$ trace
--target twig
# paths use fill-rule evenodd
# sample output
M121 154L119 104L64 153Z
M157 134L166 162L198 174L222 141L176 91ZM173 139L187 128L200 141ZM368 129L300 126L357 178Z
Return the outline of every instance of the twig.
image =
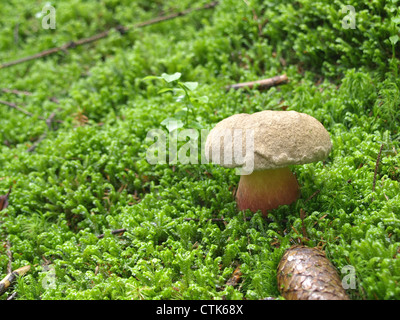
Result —
M379 166L381 155L383 148L384 144L382 144L380 148L376 162L374 173L373 184L372 188L372 192L375 192L376 181L377 171ZM373 196L372 201L374 201L374 197Z
M320 193L321 190L316 190L310 197L305 200L305 202L307 202L311 200L313 198Z
M305 226L304 221L306 217L306 213L304 209L301 208L300 211L301 227L303 238L304 239L308 239L308 236L307 231Z
M30 117L35 117L35 115L28 111L20 107L16 104L15 103L6 101L0 100L0 104L2 104L14 109ZM47 119L41 116L37 116L38 119L43 120L48 124L48 121L51 120L51 122L56 122L61 123L64 121L60 120L54 120L55 114L52 113L48 119L47 117Z
M31 96L32 94L31 92L18 90L14 89L12 89L2 88L1 91L5 93L10 93L18 95L22 95Z
M6 88L2 88L0 91L4 92L5 93L9 93L17 95L22 95L29 96L33 95L33 93L28 91L22 90L10 89ZM57 104L59 104L59 100L57 98L53 97L50 97L47 99Z
M127 230L123 228L123 229L112 230L111 233L111 234L115 235L116 234L123 233ZM105 235L103 234L101 234L97 236L97 238L102 239Z
M206 219L206 221L219 222L223 222L226 220L223 218L209 218L211 219ZM200 221L200 219L198 218L184 218L184 221ZM246 218L248 218L247 216Z
M8 274L4 279L0 281L0 295L2 295L15 280L17 277L18 276L22 276L26 274L30 269L30 267L29 265L20 268Z
M54 122L61 123L64 121L60 120L55 120L57 113L63 109L59 108L57 110L51 113L47 119L38 115L38 119L44 120L46 124L51 131L52 125ZM14 103L6 101L1 101L0 99L0 104L3 104L19 111L30 117L34 117L34 115L28 111L20 107ZM24 91L4 88L0 90L1 91L7 93L13 93L11 94L30 96L33 94L28 91ZM47 133L43 133L27 151L28 152L33 152L36 148L39 143L47 137ZM54 97L50 97L49 100L59 105L59 100Z
M8 296L6 300L8 301L12 300L16 297L17 293L18 292L13 292L9 297Z
M236 89L234 90L242 89L242 88L253 89L256 85L258 90L262 90L267 89L273 86L279 85L287 82L288 78L286 74L282 75L281 75L266 79L256 81L240 83L227 86L225 90Z
M59 104L60 103L58 99L54 97L50 97L49 100L57 104Z
M110 29L97 34L92 36L88 38L84 38L76 41L71 41L59 47L52 48L27 57L5 63L0 65L0 69L10 67L18 64L37 59L48 56L61 51L65 52L69 49L75 48L78 46L91 43L107 37L108 37L112 29ZM211 8L215 7L219 2L215 1L198 8L188 9L183 11L160 17L136 24L132 28L121 26L117 26L115 29L121 33L121 35L125 34L131 29L140 28L176 18L181 17L193 12Z
M11 245L9 240L7 239L6 243L6 247L7 251L6 252L8 259L7 269L7 273L11 273L12 271L12 258Z
M4 101L0 100L0 104L2 104L8 106L21 112L30 117L34 117L35 115L24 109L20 107L14 103L6 101ZM42 120L47 120L43 118L44 117L38 116L38 118Z
M57 113L62 111L62 108L58 108L56 111L52 112L48 118L45 121L47 125L50 130L52 129L52 124L55 122L59 123L63 123L63 121L61 120L55 120ZM58 100L54 98L49 98L51 99L55 99L57 101L59 101ZM59 102L55 102L57 103Z
M47 137L47 133L43 133L32 145L31 147L26 150L29 153L34 151L40 143L41 142Z

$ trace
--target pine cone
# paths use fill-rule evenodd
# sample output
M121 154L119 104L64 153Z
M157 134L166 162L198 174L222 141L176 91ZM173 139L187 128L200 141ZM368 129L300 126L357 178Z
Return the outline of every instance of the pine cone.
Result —
M315 248L311 248L303 246L293 246L286 251L281 260L278 266L277 273L277 277L278 287L282 296L288 300L350 300L342 285L341 280L335 268L326 257L323 251Z

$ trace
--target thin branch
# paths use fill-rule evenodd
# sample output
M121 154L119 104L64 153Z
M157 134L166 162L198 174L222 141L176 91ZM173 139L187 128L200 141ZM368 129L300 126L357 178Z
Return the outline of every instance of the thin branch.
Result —
M5 63L0 65L0 69L2 69L33 60L48 56L56 53L61 51L65 52L69 49L75 48L82 45L91 43L107 37L108 37L112 29L110 29L97 34L92 36L88 38L84 38L76 41L71 41L59 47L52 48L27 57ZM117 26L115 29L123 35L132 29L140 28L158 23L176 18L181 17L193 12L211 8L215 7L219 3L216 1L197 8L188 9L183 11L168 15L152 19L148 21L143 22L136 24L132 28L121 26Z
M14 103L6 101L4 101L0 100L0 104L2 104L17 110L22 113L30 117L34 117L35 115L28 111L20 107ZM44 117L38 116L38 118L42 120L47 120L43 118Z
M35 117L35 115L28 111L20 107L16 104L15 103L6 101L0 100L0 104L2 104L14 109L30 117ZM48 127L51 128L51 124L54 122L61 123L64 121L60 120L55 120L55 116L56 116L55 112L54 112L50 114L50 115L47 119L41 116L37 116L38 119L45 121ZM57 109L60 110L62 109Z
M12 271L12 258L11 245L9 240L7 238L6 245L6 250L7 248L6 252L8 259L7 269L7 273L11 273Z
M4 279L0 281L0 295L1 295L6 292L10 285L15 281L18 276L22 276L24 275L30 270L30 266L28 265L23 267L22 267L8 274Z
M32 146L27 149L26 152L30 153L34 151L35 151L35 150L40 143L47 137L47 133L43 133L32 145Z
M10 301L11 300L12 300L16 297L17 293L18 292L13 292L9 297L8 296L6 300Z
M286 74L282 75L281 75L266 79L256 81L240 83L235 84L227 86L226 90L234 89L235 90L247 88L248 89L252 89L257 86L258 91L259 90L264 90L270 88L270 87L279 85L287 82L288 78Z
M321 190L316 190L310 197L305 200L305 202L307 202L311 200L313 198L320 193Z
M34 94L33 93L28 91L22 90L11 89L5 88L1 88L0 91L4 92L5 93L9 93L13 94L18 95L30 96ZM59 100L57 98L53 97L50 97L47 99L57 104L59 104Z
M127 230L123 228L123 229L112 230L111 233L111 234L115 235L116 234L123 233ZM96 237L99 239L105 238L104 237L105 235L103 234L101 234Z
M31 92L18 90L14 89L11 89L3 88L1 89L0 89L2 92L7 93L11 93L16 95L20 95L31 96L32 94Z
M227 221L223 218L212 218L210 219L206 219L206 221L219 222L223 222ZM200 219L198 218L185 218L182 220L187 221L200 221ZM247 216L246 219L248 218Z
M59 108L50 114L48 118L45 118L38 115L38 119L44 120L49 129L52 130L52 125L54 122L61 123L64 121L55 119L57 112L59 112L63 109ZM0 105L1 104L8 106L21 112L30 117L34 117L34 114L20 107L14 103L6 101L0 101ZM4 88L0 90L1 91L7 93L13 93L11 94L30 96L34 93L30 93L32 92ZM34 143L26 152L33 152L41 141L45 139L48 133L43 133ZM54 97L50 97L49 100L59 105L59 100Z

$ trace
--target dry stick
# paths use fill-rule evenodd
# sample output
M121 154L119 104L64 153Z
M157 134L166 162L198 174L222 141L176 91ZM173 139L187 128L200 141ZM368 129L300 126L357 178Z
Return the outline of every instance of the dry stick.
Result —
M18 292L14 292L5 300L9 300L7 301L12 300L16 297L17 293Z
M9 287L15 280L17 277L18 276L22 276L27 273L30 269L30 266L28 265L23 267L22 267L8 274L4 279L0 281L0 295L2 295Z
M26 110L20 107L14 103L9 102L0 100L0 104L3 104L15 109L21 112L30 117L34 117L34 114L33 114ZM64 121L60 120L55 120L56 113L54 112L52 113L51 113L49 117L46 119L38 115L38 119L43 120L44 120L50 130L53 122L63 123L62 122ZM33 152L36 148L39 143L46 138L47 134L48 133L45 133L40 136L38 140L36 140L34 144L26 151L28 152ZM57 109L60 110L60 109L61 108Z
M59 47L52 48L38 53L33 55L29 56L13 61L7 62L1 65L0 64L0 69L10 67L18 64L37 59L56 53L62 51L66 51L69 49L74 48L78 46L91 43L107 37L108 37L112 29L109 29L93 36L75 41L69 42ZM144 22L139 23L133 26L133 29L140 28L176 18L181 17L193 12L211 8L215 7L219 3L216 1L197 8L189 9L179 12L165 16L161 16ZM121 26L114 28L122 34L122 35L129 31L132 28Z
M123 233L127 230L125 229L116 229L118 230L113 230L112 229L111 234L115 235L116 234ZM102 239L105 235L103 234L101 234L97 236L98 239Z
M9 260L8 259L7 269L7 273L11 273L12 271L12 260L11 245L9 240L7 238L6 245L7 250L6 252L7 256Z
M13 103L5 101L0 101L0 104L3 104L15 109L21 112L30 117L34 117L34 114L33 114L26 110ZM61 123L64 121L60 120L55 120L56 112L52 112L48 118L46 119L40 116L38 116L39 119L44 120L49 129L51 129L52 123L55 122ZM13 93L11 94L30 96L33 94L31 92L12 89L2 88L4 89L0 89L0 91L7 93ZM41 141L42 141L46 138L47 134L48 133L43 133L35 142L28 150L27 148L27 152L33 152ZM59 100L54 97L50 97L49 100L57 104L59 104ZM58 108L57 111L61 111L61 108Z
M376 180L377 172L380 161L381 155L383 148L384 144L382 144L380 148L376 162L374 173L373 184L372 188L372 192L375 192ZM373 196L372 201L374 201L374 197Z
M223 218L210 218L212 219L206 219L205 221L219 222L223 222L226 220ZM198 218L185 218L182 220L187 221L200 221L200 219ZM248 218L247 216L246 219Z
M34 117L35 115L24 109L20 107L14 103L6 101L4 101L0 100L0 104L2 104L8 106L21 112L30 117ZM47 120L43 118L44 117L38 116L38 118L42 120Z
M0 91L7 93L11 93L17 95L22 95L29 96L33 95L33 93L28 91L24 91L13 89L2 88ZM13 103L5 101L0 101L0 103L8 106L18 110L18 111L22 112L28 116L32 117L35 116L31 113ZM43 119L45 118L39 116L38 118L42 120L45 120L49 128L51 128L51 125L54 121L56 114L54 111L47 119ZM47 99L57 104L59 104L59 100L54 97L50 97ZM57 122L61 123L62 121L61 120L57 120ZM58 108L57 111L61 111L61 108Z
M32 146L27 149L27 150L25 151L29 153L34 151L40 143L41 142L47 137L47 133L43 133L32 145Z
M22 95L29 96L33 95L33 93L28 91L22 90L10 89L6 88L2 88L0 91L4 92L5 93L9 93L17 95ZM59 100L57 98L53 97L50 97L47 99L57 104L59 104Z
M15 300L13 299L17 296L17 292L13 292L7 299L8 301L11 300Z
M315 191L310 197L305 200L305 202L308 202L309 201L313 198L320 193L321 189L320 191L319 189Z
M273 86L279 85L280 84L285 83L289 80L286 74L282 75L281 75L266 79L250 82L241 83L230 85L226 87L226 90L234 89L236 90L244 88L252 89L253 87L257 86L258 89L261 90L267 89Z
M22 95L31 96L32 94L31 92L18 90L14 89L11 89L4 88L0 89L0 90L5 93L10 93L18 95Z

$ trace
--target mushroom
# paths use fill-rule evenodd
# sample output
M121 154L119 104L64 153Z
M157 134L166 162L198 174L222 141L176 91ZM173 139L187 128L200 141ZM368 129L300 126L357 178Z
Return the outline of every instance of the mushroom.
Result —
M239 211L248 209L255 213L260 209L264 217L271 210L283 205L288 205L296 201L300 194L299 186L296 178L288 166L310 163L326 159L332 147L329 133L318 120L309 115L293 111L276 111L266 110L252 114L237 114L220 121L210 132L205 143L205 155L207 160L225 167L239 169L237 173L241 175L236 195L236 199Z

